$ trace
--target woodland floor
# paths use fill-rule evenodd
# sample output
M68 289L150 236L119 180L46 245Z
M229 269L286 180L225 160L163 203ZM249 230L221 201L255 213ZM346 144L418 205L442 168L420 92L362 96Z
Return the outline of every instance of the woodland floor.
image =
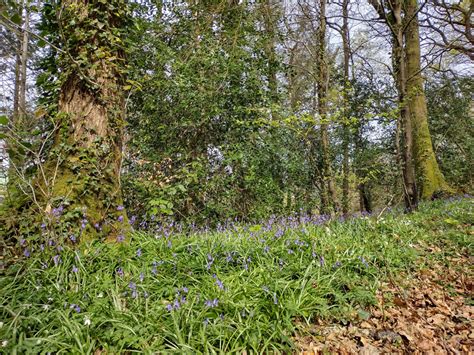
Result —
M474 293L474 257L464 250L423 265L419 265L418 271L412 275L393 275L388 282L384 282L377 292L377 306L371 307L360 321L335 324L321 321L308 328L307 335L298 336L294 339L303 354L320 354L327 353L350 354L385 354L389 353L432 354L474 354L474 303L472 298ZM438 246L424 248L423 253L440 254L443 250ZM474 236L472 230L469 235Z
M474 354L474 267L474 199L466 197L422 203L418 211L408 215L395 210L370 216L329 221L291 217L273 220L257 225L234 225L225 230L191 234L169 233L160 226L134 232L128 243L109 244L98 241L73 248L48 242L44 248L29 246L28 257L15 259L0 278L0 354L47 353L114 354L151 353L324 354L376 354L381 353Z

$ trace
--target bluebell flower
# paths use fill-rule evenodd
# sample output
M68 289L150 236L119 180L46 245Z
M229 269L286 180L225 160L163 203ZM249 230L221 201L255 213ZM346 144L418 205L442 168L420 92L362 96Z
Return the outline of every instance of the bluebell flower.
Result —
M29 250L27 248L23 250L25 251L23 252L24 256L28 258L29 256L30 258L30 254L31 255Z
M216 279L216 285L217 285L219 289L224 290L224 286L222 281L218 279Z
M210 307L208 308L212 308L217 307L219 302L218 299L215 299L211 300L206 300L205 302L205 306Z
M60 257L59 255L55 255L53 258L54 264L57 266L60 262Z
M276 293L274 293L273 298L273 300L274 304L278 304L278 297L277 299Z
M74 265L73 264L72 271L72 272L77 273L78 272L78 268Z
M325 260L323 256L320 256L320 265L321 267L325 265Z
M144 278L145 277L143 272L141 272L139 276L140 282L143 282Z
M120 215L117 220L119 221L117 222L123 222L124 218L124 216L122 215Z
M363 256L360 256L359 258L360 260L365 266L366 267L368 268L369 266L367 262Z
M119 268L118 267L116 271L117 275L119 275L121 277L125 276L124 275L123 269L120 267Z
M140 247L136 252L137 257L141 257L142 253L142 251Z
M118 211L120 211L124 210L124 206L123 205L119 205L117 208Z
M334 268L338 268L342 266L342 263L340 261L336 261L336 262L333 267Z
M118 235L116 239L118 243L120 243L124 241L125 239L124 235Z
M74 309L77 313L80 313L81 311L81 309L79 305L75 304L71 304L70 307L70 309Z
M85 229L88 222L87 219L83 219L81 222L81 229Z
M167 304L166 307L167 311L171 312L173 310L173 306L171 304Z

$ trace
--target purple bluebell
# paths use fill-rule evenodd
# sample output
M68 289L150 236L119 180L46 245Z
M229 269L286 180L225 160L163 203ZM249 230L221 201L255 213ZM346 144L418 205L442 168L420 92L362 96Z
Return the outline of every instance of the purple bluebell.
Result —
M138 250L137 248L136 255L137 257L141 257L142 253L142 251L140 247Z
M219 302L218 299L215 299L211 300L207 300L204 302L205 306L208 306L206 307L212 308L217 307Z
M23 253L25 257L28 257L26 258L30 257L31 253L30 253L29 249L25 248Z
M118 267L116 271L117 275L119 275L121 277L125 276L124 275L123 269L120 267L119 268Z
M74 265L73 264L72 271L73 273L77 273L78 272L78 268Z
M141 272L139 276L140 282L143 282L144 278L145 277L143 272Z
M80 313L81 311L81 309L79 305L75 304L71 304L70 307L70 309L74 309L77 313Z
M118 222L123 222L124 218L124 217L125 216L121 215L117 218Z
M175 310L180 309L180 305L181 306L178 300L175 300L173 304L173 307Z
M118 211L120 211L124 210L124 206L123 205L119 205L117 208Z
M60 262L60 257L59 255L55 255L54 257L53 255L53 260L55 265L57 266Z
M364 263L364 266L368 268L369 266L367 262L363 256L360 256L359 258L362 263L363 265Z
M118 243L120 243L124 241L125 239L124 235L118 235L116 239Z

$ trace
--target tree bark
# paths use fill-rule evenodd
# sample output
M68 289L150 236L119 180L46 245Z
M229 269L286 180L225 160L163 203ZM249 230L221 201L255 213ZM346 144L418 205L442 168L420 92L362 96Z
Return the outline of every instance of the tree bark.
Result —
M421 187L421 197L424 199L429 199L440 193L451 193L452 189L448 185L440 169L434 153L431 137L428 124L428 117L426 99L423 86L423 80L421 72L420 57L420 48L419 27L417 15L418 6L416 0L408 0L406 3L406 12L405 17L408 22L405 35L406 49L407 73L407 102L409 107L411 120L413 128L413 136L414 158L416 171Z
M413 133L411 120L407 98L407 68L404 50L404 33L403 29L404 23L402 16L402 5L401 1L394 1L392 6L391 19L391 24L394 35L392 56L394 64L394 70L396 78L399 96L400 114L400 118L403 141L402 147L403 165L403 175L405 203L405 207L407 211L411 211L417 207L418 201L418 196L415 177L415 170L413 160Z
M122 207L122 198L120 182L125 105L123 90L124 78L124 55L120 42L120 30L124 23L126 4L124 0L116 0L100 3L83 0L63 0L59 24L62 31L60 35L63 49L67 53L59 59L59 66L64 74L60 91L57 120L59 128L56 132L54 146L48 160L45 165L46 178L40 176L37 180L37 193L41 194L46 206L46 212L59 203L66 207L72 219L71 224L78 223L85 218L89 221L81 234L84 240L98 237L100 229L103 236L112 239L125 234L129 229L125 212ZM99 28L103 36L96 36ZM79 69L79 61L83 63Z
M348 12L349 0L343 0L342 9L343 20L342 31L343 50L344 64L343 62L344 70L344 81L343 96L344 104L343 111L344 109L343 118L343 185L342 208L343 215L347 215L349 211L349 176L350 172L349 157L349 146L350 128L349 123L350 119L349 114L349 90L350 86L349 79L350 43L348 20Z
M327 25L326 18L326 0L320 0L319 4L320 12L320 21L318 31L318 80L317 84L318 100L318 112L321 119L320 132L321 144L322 164L321 203L321 212L324 214L330 214L332 209L337 212L338 205L335 187L332 175L329 143L327 105L327 97L329 74L326 51L326 29Z

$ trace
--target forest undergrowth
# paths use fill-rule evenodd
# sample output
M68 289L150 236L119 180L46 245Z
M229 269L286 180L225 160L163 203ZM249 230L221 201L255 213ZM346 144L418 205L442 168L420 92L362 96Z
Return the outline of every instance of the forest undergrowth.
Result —
M443 283L443 275L423 278L424 273L435 274L450 270L472 280L473 219L473 198L467 196L424 203L412 215L390 210L380 214L327 221L323 218L297 215L272 219L253 225L230 224L215 231L179 232L170 226L134 232L130 240L119 243L91 243L72 247L49 243L14 261L7 269L0 282L0 345L3 353L108 353L161 351L183 353L292 351L324 349L316 345L348 338L347 332L354 325L368 325L385 332L386 325L408 315L394 312L393 307L403 307L403 287L420 286L423 295L437 292L441 288L453 298L464 291ZM406 347L412 335L397 328L397 332L377 336L391 339L391 350ZM460 306L473 307L472 295L463 295ZM352 331L352 341L362 342L359 347L367 346L362 335ZM469 324L470 320L459 316L459 323Z

